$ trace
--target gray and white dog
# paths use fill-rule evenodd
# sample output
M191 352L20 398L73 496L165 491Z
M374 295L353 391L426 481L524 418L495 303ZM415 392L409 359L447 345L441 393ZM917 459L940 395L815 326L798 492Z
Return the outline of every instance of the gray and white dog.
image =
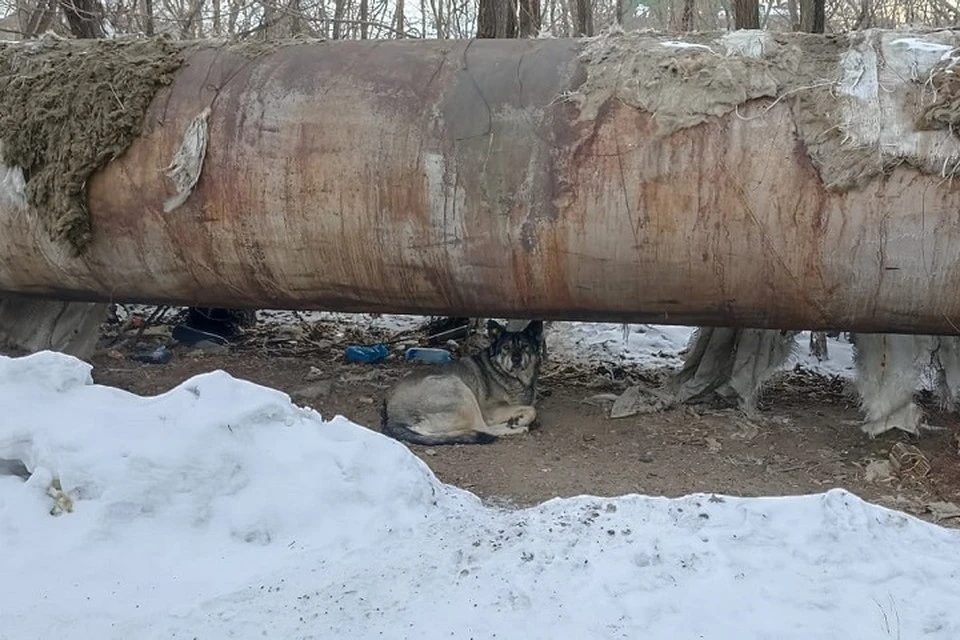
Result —
M543 325L541 321L530 322L523 330L511 331L491 319L488 323L490 346L481 352L462 358L452 363L430 367L413 373L400 381L383 402L381 429L395 439L423 445L468 444L488 444L503 436L526 433L538 414L533 406L540 366Z

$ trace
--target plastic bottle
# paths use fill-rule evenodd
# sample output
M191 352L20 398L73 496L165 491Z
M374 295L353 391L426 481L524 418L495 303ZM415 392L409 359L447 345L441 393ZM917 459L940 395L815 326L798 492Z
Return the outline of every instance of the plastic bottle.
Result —
M345 351L346 358L349 362L373 364L381 362L386 359L389 354L387 347L383 344L369 345L352 345L347 347Z
M452 361L452 356L448 350L437 348L425 348L415 347L407 350L405 356L406 360L433 363L447 363Z

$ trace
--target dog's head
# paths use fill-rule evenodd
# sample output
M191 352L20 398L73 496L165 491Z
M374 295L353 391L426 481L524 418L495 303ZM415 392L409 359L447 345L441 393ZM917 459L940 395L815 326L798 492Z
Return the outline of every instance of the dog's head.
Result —
M520 379L527 381L531 380L539 368L543 327L543 321L532 321L522 331L509 331L502 325L493 320L489 320L487 328L491 343L489 349L490 358L500 369Z

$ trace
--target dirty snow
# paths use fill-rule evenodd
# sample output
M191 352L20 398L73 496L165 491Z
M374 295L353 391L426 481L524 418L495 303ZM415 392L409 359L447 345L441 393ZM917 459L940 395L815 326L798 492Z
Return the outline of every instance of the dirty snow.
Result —
M0 479L0 575L5 577L0 605L0 639L88 638L572 638L851 639L960 637L960 534L865 502L841 490L801 497L747 499L702 495L673 499L639 496L556 499L533 508L511 511L486 507L471 494L442 484L402 445L337 416L329 419L291 405L286 394L214 372L194 377L164 395L143 397L91 383L90 366L68 356L46 352L18 359L0 357L0 459L21 459L33 473L26 483L13 474ZM74 502L72 511L53 517L47 489L55 477ZM651 330L647 340L670 340Z

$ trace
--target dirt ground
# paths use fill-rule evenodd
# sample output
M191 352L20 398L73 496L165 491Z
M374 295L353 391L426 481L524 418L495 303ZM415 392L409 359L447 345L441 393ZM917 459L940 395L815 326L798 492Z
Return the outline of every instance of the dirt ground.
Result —
M856 429L860 416L842 381L800 371L784 373L764 394L759 417L748 419L736 410L689 406L658 413L611 420L599 394L621 392L627 382L592 372L573 373L560 362L547 362L541 383L540 428L529 433L482 446L410 447L443 481L467 488L492 504L526 506L552 498L586 494L608 496L636 493L674 497L693 492L710 492L741 496L805 494L840 486L866 499L950 526L960 526L960 517L950 516L950 503L960 504L960 417L943 414L928 402L932 422L943 430L925 432L918 438L896 431L871 440ZM145 395L162 393L196 374L222 369L232 375L288 392L299 405L311 406L328 419L338 414L378 430L380 403L389 384L415 364L394 361L376 365L346 363L342 345L320 344L295 356L264 348L264 342L231 347L228 352L207 353L176 346L169 364L141 364L127 358L124 348L100 353L93 360L95 381ZM867 471L869 463L888 460L891 448L897 441L916 445L929 459L931 471L920 479ZM626 372L651 380L650 372Z

